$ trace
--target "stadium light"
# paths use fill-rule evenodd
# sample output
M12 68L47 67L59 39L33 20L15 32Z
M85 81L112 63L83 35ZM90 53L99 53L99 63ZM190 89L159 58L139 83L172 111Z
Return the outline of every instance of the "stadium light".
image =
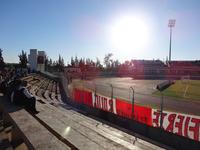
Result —
M171 60L171 47L172 33L172 29L175 25L176 20L174 19L170 19L168 25L168 26L170 29L170 38L169 51L169 63Z

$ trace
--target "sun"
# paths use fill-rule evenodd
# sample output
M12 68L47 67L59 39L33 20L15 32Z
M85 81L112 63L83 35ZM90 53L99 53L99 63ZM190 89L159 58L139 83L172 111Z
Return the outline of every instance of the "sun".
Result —
M140 49L144 47L148 41L149 36L148 27L143 18L134 16L125 16L119 18L115 21L114 22L111 27L111 31L110 36L111 34L111 39L112 45L116 48L120 50L131 50Z

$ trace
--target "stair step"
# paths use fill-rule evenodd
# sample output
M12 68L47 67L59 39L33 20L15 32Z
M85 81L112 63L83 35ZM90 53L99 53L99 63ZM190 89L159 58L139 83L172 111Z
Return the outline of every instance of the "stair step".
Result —
M23 143L14 148L14 150L28 150L28 149L25 143Z
M4 128L4 132L7 133L11 132L11 131L13 127L14 126L9 126Z
M14 150L11 144L8 139L3 139L5 140L0 140L0 149L3 150Z

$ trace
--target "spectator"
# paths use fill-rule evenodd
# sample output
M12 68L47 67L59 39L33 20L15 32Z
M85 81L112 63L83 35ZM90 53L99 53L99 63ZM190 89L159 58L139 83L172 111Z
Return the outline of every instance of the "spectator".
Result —
M35 97L31 94L30 94L26 88L27 82L20 80L16 79L18 80L15 80L15 88L11 95L11 102L12 102L17 105L25 106L26 109L34 113L38 113L38 111L36 109L36 101Z
M1 71L0 74L0 84L2 82L3 78Z

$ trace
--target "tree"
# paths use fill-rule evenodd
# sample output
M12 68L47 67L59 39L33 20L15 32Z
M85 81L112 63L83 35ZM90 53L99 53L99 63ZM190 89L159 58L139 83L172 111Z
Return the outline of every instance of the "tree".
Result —
M75 66L78 67L79 63L78 57L76 55L75 57L75 61L74 59L75 63Z
M110 58L114 55L111 53L109 53L105 55L104 59L104 63L106 67L106 68L110 68L111 66L111 64L113 60Z
M96 60L95 67L101 70L103 69L103 67L98 57L96 57Z
M26 51L25 53L22 49L22 53L18 55L19 59L20 66L23 68L27 68L27 65L28 61Z
M52 66L56 66L57 62L58 61L53 61Z
M0 70L2 70L5 66L4 60L2 54L3 50L1 48L0 50Z
M51 58L50 58L49 62L49 66L52 66L53 62Z
M71 66L74 67L75 66L75 62L72 56L71 59Z
M91 66L91 62L92 62L88 57L86 60L86 64L87 66Z
M79 65L78 65L83 72L84 68L85 65L82 58L81 58L79 62Z
M119 60L116 60L112 63L114 63L114 67L117 68L118 68L120 64Z
M50 67L49 63L49 59L50 58L46 57L45 62L45 71L48 71L49 69L49 65Z
M57 66L59 71L64 71L64 65L65 67L64 60L59 54L59 58L57 62L57 63L56 67Z

